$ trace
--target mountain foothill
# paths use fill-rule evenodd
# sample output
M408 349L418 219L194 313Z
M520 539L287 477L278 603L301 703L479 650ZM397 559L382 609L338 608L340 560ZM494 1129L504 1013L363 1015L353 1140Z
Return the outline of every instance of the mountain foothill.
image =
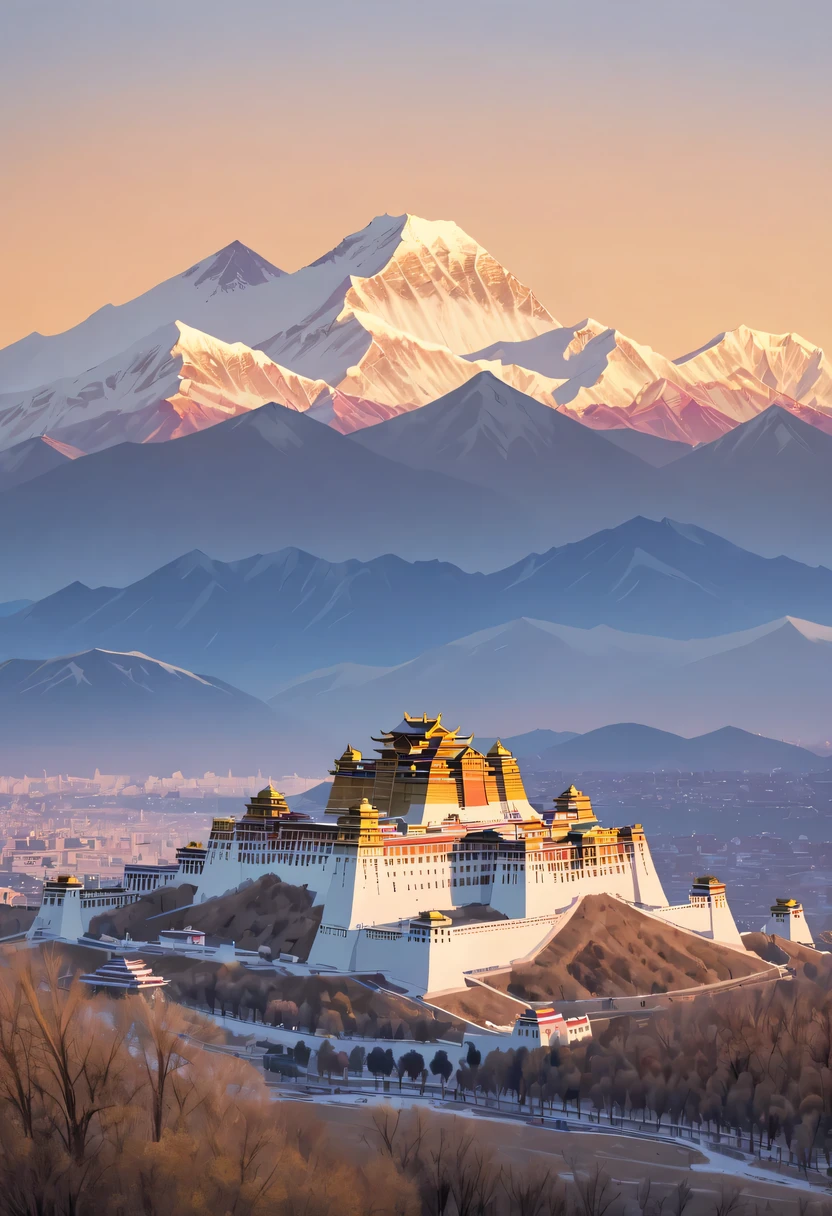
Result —
M832 651L832 374L822 350L795 334L773 335L741 326L671 359L593 319L565 325L523 283L454 222L381 215L300 271L286 272L238 241L122 305L108 305L61 335L32 334L0 351L0 714L3 770L112 766L118 769L323 768L348 724L365 740L403 706L447 710L486 735L554 732L539 754L554 766L685 767L813 767L813 753L780 740L824 740L830 733L827 690Z

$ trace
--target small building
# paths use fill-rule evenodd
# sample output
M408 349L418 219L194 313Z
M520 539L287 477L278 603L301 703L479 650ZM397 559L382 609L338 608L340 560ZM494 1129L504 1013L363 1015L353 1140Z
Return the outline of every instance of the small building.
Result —
M204 932L187 925L184 929L163 929L159 931L159 945L167 948L188 947L204 947L206 943L206 936Z
M110 960L92 973L81 976L79 981L89 986L94 994L101 993L114 997L141 993L155 998L156 993L170 982L166 979L153 973L150 967L141 959L127 959L119 957Z
M517 1018L511 1037L513 1041L512 1046L526 1046L531 1049L541 1046L566 1046L592 1037L591 1025L586 1015L566 1019L563 1014L551 1007L537 1009L528 1008Z
M814 941L805 916L802 904L793 898L777 898L775 904L770 909L770 918L765 927L765 932L769 934L775 934L787 940L805 945L814 948Z

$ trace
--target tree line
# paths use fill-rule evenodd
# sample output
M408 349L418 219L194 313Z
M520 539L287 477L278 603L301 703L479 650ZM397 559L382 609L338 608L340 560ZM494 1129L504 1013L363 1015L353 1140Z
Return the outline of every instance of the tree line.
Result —
M205 1046L206 1022L167 1000L91 998L77 981L63 975L60 955L20 950L0 968L0 1210L10 1216L264 1216L619 1216L740 1216L755 1209L734 1190L717 1197L693 1193L685 1182L642 1179L637 1189L615 1181L595 1161L585 1158L544 1154L523 1158L484 1148L478 1130L468 1122L381 1107L364 1119L360 1144L355 1136L357 1114L331 1132L307 1107L272 1101L261 1074L245 1061ZM786 986L764 996L733 994L731 1001L681 1007L642 1027L618 1018L599 1039L580 1048L481 1054L469 1046L454 1065L452 1049L409 1050L396 1059L391 1048L376 1047L354 1066L424 1083L426 1073L479 1095L496 1092L532 1110L587 1101L600 1119L639 1119L648 1110L701 1124L753 1129L753 1137L782 1134L790 1119L793 1142L813 1138L832 1096L830 1008L818 990ZM786 1195L778 1210L806 1216L807 1208Z
M496 1049L483 1055L471 1043L463 1045L462 1054L450 1047L424 1054L412 1048L397 1057L392 1049L354 1050L348 1055L326 1042L319 1048L318 1073L324 1075L370 1072L376 1080L406 1078L423 1090L430 1079L465 1099L537 1113L587 1115L610 1125L649 1125L658 1132L673 1126L736 1139L737 1145L752 1152L779 1146L785 1158L805 1167L823 1162L832 1167L832 994L814 982L803 979L683 1001L641 1022L627 1015L614 1018L598 1036L573 1047Z

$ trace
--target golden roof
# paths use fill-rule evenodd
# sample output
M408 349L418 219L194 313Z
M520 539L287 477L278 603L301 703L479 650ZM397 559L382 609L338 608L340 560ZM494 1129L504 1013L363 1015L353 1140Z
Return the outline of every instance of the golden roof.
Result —
M348 744L341 756L339 758L339 762L358 762L362 760L362 753Z
M412 923L436 925L450 925L453 923L451 918L437 910L431 909L419 913L417 917L413 918Z
M508 756L513 754L503 746L501 740L498 738L489 750L487 754L489 757Z
M276 789L270 781L266 787L257 793L256 798L258 800L266 800L271 801L277 799L282 799L283 795Z

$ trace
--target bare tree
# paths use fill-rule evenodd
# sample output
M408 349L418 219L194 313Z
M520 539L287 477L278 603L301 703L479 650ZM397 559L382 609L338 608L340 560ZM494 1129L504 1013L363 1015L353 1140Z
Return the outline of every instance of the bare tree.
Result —
M577 1212L582 1216L604 1216L620 1196L620 1192L613 1190L612 1180L600 1164L595 1162L588 1172L582 1172L572 1164Z
M172 1078L189 1064L190 1060L183 1050L182 1035L185 1023L177 1007L159 999L151 1005L140 996L130 1000L130 1010L137 1033L140 1059L143 1065L150 1095L152 1139L157 1142L161 1140L167 1109L172 1096Z

